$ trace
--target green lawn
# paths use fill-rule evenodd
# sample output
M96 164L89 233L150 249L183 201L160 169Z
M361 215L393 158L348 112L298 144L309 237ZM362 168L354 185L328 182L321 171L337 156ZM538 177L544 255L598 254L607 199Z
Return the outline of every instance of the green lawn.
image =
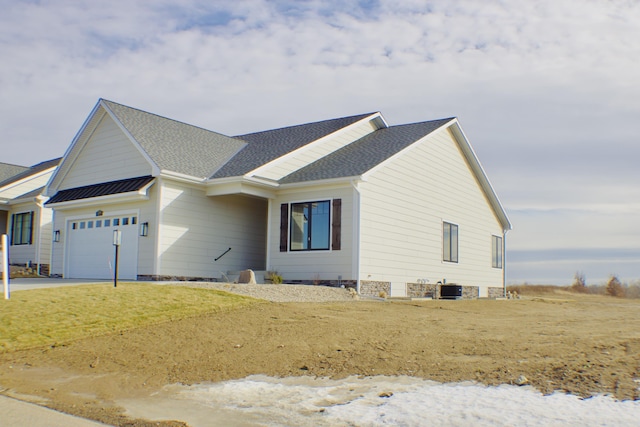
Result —
M0 305L0 353L39 346L59 344L91 336L95 336L206 313L227 310L255 303L259 300L212 290L173 286L138 283L119 283L117 288L105 283L14 292L9 300L1 300Z

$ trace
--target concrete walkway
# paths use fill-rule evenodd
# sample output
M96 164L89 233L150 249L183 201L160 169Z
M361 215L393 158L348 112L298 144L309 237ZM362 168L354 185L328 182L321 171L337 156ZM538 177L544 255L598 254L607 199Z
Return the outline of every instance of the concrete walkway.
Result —
M109 280L89 279L67 279L43 277L44 278L18 278L10 279L9 284L10 290L11 292L23 290L37 289L46 288L78 285L83 284L108 283L112 281Z
M0 426L18 426L41 427L103 427L107 425L100 423L66 414L34 404L21 401L6 396L0 395Z

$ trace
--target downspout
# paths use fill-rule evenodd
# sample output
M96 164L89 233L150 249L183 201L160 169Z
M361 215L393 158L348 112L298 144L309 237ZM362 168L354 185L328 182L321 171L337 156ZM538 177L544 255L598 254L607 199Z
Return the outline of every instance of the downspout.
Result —
M503 296L505 299L507 295L506 280L506 236L509 230L507 230L509 229L503 230L503 239L502 258L503 274L502 272L503 278L502 276L503 284Z
M352 233L353 237L353 251L352 260L356 281L356 290L359 295L360 293L360 264L361 260L360 251L360 237L361 233L360 226L360 197L361 195L356 180L352 180L351 184L355 191L353 199L353 229Z
M42 212L44 209L42 196L37 196L33 199L38 209L37 211L38 221L38 228L35 239L36 249L35 255L37 268L36 273L39 277L41 274L41 254L42 228ZM32 227L35 227L35 224L32 224ZM34 233L35 229L31 231Z

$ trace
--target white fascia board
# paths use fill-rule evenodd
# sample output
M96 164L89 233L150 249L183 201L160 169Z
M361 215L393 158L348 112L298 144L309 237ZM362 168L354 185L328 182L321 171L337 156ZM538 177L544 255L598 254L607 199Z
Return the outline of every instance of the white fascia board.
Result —
M365 177L357 175L359 176L354 176L335 178L321 180L307 181L298 182L285 184L281 184L280 187L281 190L297 189L306 187L310 188L317 187L336 186L353 185L362 182L366 181Z
M274 181L261 178L251 177L243 176L245 177L230 177L213 179L207 181L206 196L216 196L236 194L245 194L270 199L276 197L276 191L279 187L278 183Z
M140 190L131 192L108 195L76 200L62 202L49 204L46 207L54 208L56 210L62 210L83 207L88 207L107 204L105 203L120 203L136 201L142 201L150 199L147 192L142 190L150 187L146 186Z
M206 183L206 178L201 177L197 177L176 172L167 170L161 170L158 175L153 175L158 176L176 181L192 184L201 184Z
M364 122L373 121L375 120L377 126L384 125L387 127L386 122L379 111L362 119L325 136L287 153L249 172L245 176L261 176L265 171L277 166L282 163L289 161L289 159L314 148L328 140L334 138L342 133L346 133L352 128L358 126Z
M132 143L134 146L151 166L152 168L152 174L154 177L160 175L160 169L156 162L152 160L148 154L142 147L139 143L131 134L127 128L118 120L116 116L106 104L103 99L100 99L100 104L116 124Z
M512 226L504 209L494 189L479 160L460 125L457 119L453 119L446 127L450 127L453 134L464 154L467 160L471 166L477 179L484 191L502 225L504 231L512 230Z
M99 109L101 108L101 98L87 117L67 148L57 168L45 186L44 195L51 196L56 193L58 189L57 185L64 179L78 156L80 150L75 150L75 149L85 132L89 131L89 136L83 140L86 143L97 127L101 120L101 116L97 117ZM90 124L97 118L97 123L89 130Z

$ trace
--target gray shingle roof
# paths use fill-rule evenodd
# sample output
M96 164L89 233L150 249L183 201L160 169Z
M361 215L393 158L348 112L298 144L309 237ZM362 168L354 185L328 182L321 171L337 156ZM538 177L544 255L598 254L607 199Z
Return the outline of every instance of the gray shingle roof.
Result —
M167 170L197 177L208 177L223 165L246 144L245 142L214 132L109 101L102 100L161 170Z
M0 163L0 186L6 181L12 177L25 171L29 169L28 167L4 163Z
M354 176L361 175L420 139L444 125L452 120L452 118L395 126L378 130L307 166L281 179L279 183L291 183Z
M140 189L155 179L151 176L143 176L139 177L126 179L91 185L79 187L63 190L58 192L44 204L58 203L89 198L136 191Z
M252 170L318 139L330 134L373 114L372 113L353 116L288 127L243 135L234 137L249 143L220 169L210 177L217 178L243 175Z
M0 183L0 187L1 187L28 177L56 166L61 162L61 158L57 158L51 160L45 161L32 166L28 168L20 167L22 170L15 174L5 179Z

